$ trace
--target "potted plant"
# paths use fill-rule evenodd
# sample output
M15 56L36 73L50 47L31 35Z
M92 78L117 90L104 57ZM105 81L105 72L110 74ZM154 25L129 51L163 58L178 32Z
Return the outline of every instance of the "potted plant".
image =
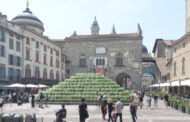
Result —
M181 100L180 103L181 110L184 114L186 112L185 103L185 101Z

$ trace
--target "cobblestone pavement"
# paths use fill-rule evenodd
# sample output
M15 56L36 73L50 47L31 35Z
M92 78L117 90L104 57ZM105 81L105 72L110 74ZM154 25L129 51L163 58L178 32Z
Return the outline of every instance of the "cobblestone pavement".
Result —
M146 107L143 107L143 109L138 109L137 115L138 117L137 122L190 122L190 114L186 114L172 108L168 107L167 111L164 106L163 101L159 101L158 108L151 107L150 109L146 109ZM31 108L31 105L29 104L23 104L22 106L18 106L15 104L9 105L11 104L5 104L3 108L3 112L10 112L23 113L23 114L32 112L36 113L37 117L37 122L53 122L55 119L55 112L60 109L60 105L48 105L48 107L44 107L44 109L38 108L37 104L35 108ZM88 118L86 122L105 122L107 121L103 121L101 116L101 112L98 106L93 105L89 105L88 107L89 113L89 120ZM78 106L76 105L66 105L67 113L68 111L67 118L67 122L77 122L79 121L78 110ZM128 106L124 106L123 115L123 122L132 122Z

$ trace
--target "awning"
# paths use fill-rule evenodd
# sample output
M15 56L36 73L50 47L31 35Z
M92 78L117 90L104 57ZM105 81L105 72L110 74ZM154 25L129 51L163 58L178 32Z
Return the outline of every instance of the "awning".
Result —
M165 87L170 86L170 83L162 83L161 82L160 87Z
M181 86L190 86L190 79L182 81L181 82Z
M177 81L171 82L171 86L180 86L180 84L178 80Z

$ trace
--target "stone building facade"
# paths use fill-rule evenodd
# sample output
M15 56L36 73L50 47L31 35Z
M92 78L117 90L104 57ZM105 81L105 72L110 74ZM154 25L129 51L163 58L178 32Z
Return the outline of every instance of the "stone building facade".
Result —
M11 22L7 22L7 16L0 13L0 80L7 81L11 80L12 81L20 81L22 78L22 73L23 66L22 68L23 58L23 40L24 36L15 31L19 30L19 27L17 26L12 26Z
M76 31L71 36L64 39L55 39L54 41L62 45L63 49L63 52L67 55L70 62L70 75L74 75L77 73L101 73L115 81L119 84L127 89L141 89L141 75L142 41L143 37L142 36L142 30L138 24L138 29L136 33L121 34L117 34L114 26L110 34L99 34L100 29L97 21L96 17L91 27L91 35L77 35Z
M22 80L16 82L33 83L38 84L38 83L50 85L56 84L60 81L64 81L65 77L65 55L61 52L63 52L61 47L57 45L50 39L46 36L43 35L44 29L42 21L33 14L30 10L28 6L22 13L15 17L10 21L7 20L6 15L0 15L0 37L4 40L0 42L0 44L3 49L6 48L6 53L11 53L4 56L5 57L0 57L0 61L5 62L5 63L9 61L9 54L11 59L11 65L4 64L0 65L7 68L6 73L7 73L8 81L13 82L12 76L16 77L16 74L19 74ZM12 64L12 57L16 63L20 60L19 66L16 64ZM17 46L18 41L20 45L19 51L17 51ZM4 76L4 68L1 68L3 73ZM13 73L19 70L19 73ZM9 43L12 43L11 48ZM15 70L12 68L16 68ZM0 81L4 81L3 79Z

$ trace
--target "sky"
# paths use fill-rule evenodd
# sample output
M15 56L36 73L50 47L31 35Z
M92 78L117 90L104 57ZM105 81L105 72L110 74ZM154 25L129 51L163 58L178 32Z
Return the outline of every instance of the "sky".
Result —
M90 28L95 16L96 16L100 29L100 34L107 34L111 33L112 27L114 23L117 34L118 33L132 33L137 32L137 24L139 23L142 29L143 33L143 44L147 47L149 52L153 52L152 51L156 38L171 39L178 39L185 34L185 0L29 0L29 7L32 12L44 23L45 31L44 35L48 36L52 39L63 39L70 36L75 30L78 35L86 35L91 33ZM21 13L26 7L26 0L0 0L0 12L7 15L9 20Z

